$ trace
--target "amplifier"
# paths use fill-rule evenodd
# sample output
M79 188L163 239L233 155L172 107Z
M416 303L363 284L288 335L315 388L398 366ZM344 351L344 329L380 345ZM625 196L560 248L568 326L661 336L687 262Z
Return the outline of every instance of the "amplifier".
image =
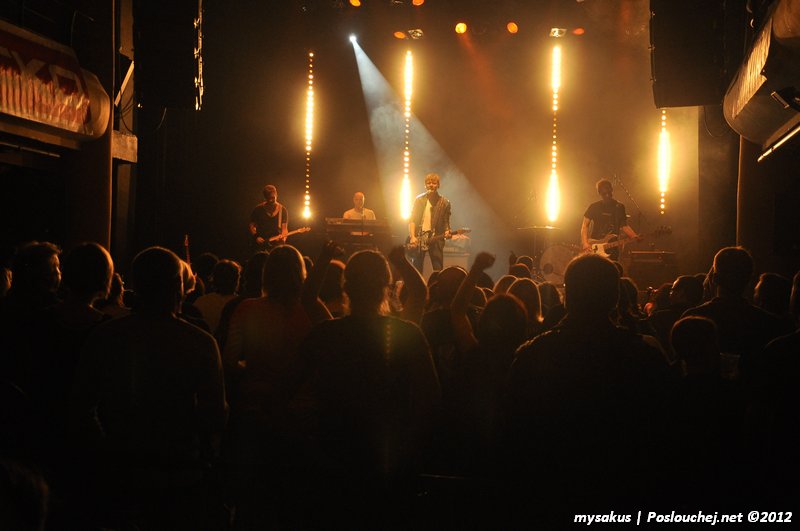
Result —
M631 260L628 269L628 275L635 281L639 288L643 290L648 287L652 287L656 288L662 284L668 282L673 282L678 274L678 270L676 258L676 253L664 251L631 251Z
M631 264L653 264L676 265L676 253L665 251L631 251L630 256L631 260Z

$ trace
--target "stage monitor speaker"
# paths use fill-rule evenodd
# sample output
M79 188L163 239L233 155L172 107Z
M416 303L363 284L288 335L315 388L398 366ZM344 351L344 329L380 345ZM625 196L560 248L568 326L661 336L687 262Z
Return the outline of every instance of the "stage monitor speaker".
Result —
M656 108L721 104L725 91L724 22L724 0L650 0L650 33L652 86Z

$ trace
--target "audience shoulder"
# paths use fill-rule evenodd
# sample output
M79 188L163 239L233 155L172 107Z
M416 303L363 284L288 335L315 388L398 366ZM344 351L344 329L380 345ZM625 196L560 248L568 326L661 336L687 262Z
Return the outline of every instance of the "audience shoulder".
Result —
M176 319L175 322L176 326L180 329L180 333L183 334L185 341L193 340L197 342L198 346L203 346L217 348L216 340L213 335L199 327L188 322L182 319Z

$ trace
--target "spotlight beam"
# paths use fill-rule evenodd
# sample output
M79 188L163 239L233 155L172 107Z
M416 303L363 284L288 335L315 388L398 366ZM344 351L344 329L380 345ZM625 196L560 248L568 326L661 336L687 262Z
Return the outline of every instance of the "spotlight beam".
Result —
M442 189L453 205L452 227L469 226L479 228L471 233L471 249L483 250L500 255L516 245L514 232L482 197L418 118L411 113L411 126L415 134L410 143L410 149L414 154L414 166L422 172L435 171L442 177ZM403 111L403 99L392 88L361 47L355 42L354 51L366 107L368 112L371 135L384 197L384 205L395 205L397 196L397 146L403 143L405 117ZM407 223L395 215L388 216L393 231L398 234L407 233ZM490 274L499 275L504 273L502 261L498 260ZM412 190L422 185L421 178L410 183Z

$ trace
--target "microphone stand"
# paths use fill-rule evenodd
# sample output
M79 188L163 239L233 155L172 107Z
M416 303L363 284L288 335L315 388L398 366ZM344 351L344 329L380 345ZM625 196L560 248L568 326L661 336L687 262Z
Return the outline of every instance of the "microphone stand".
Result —
M623 181L615 173L613 177L615 184L619 185L625 193L631 202L637 210L638 225L637 229L637 233L641 230L642 224L645 217L642 211L637 202L625 185Z

